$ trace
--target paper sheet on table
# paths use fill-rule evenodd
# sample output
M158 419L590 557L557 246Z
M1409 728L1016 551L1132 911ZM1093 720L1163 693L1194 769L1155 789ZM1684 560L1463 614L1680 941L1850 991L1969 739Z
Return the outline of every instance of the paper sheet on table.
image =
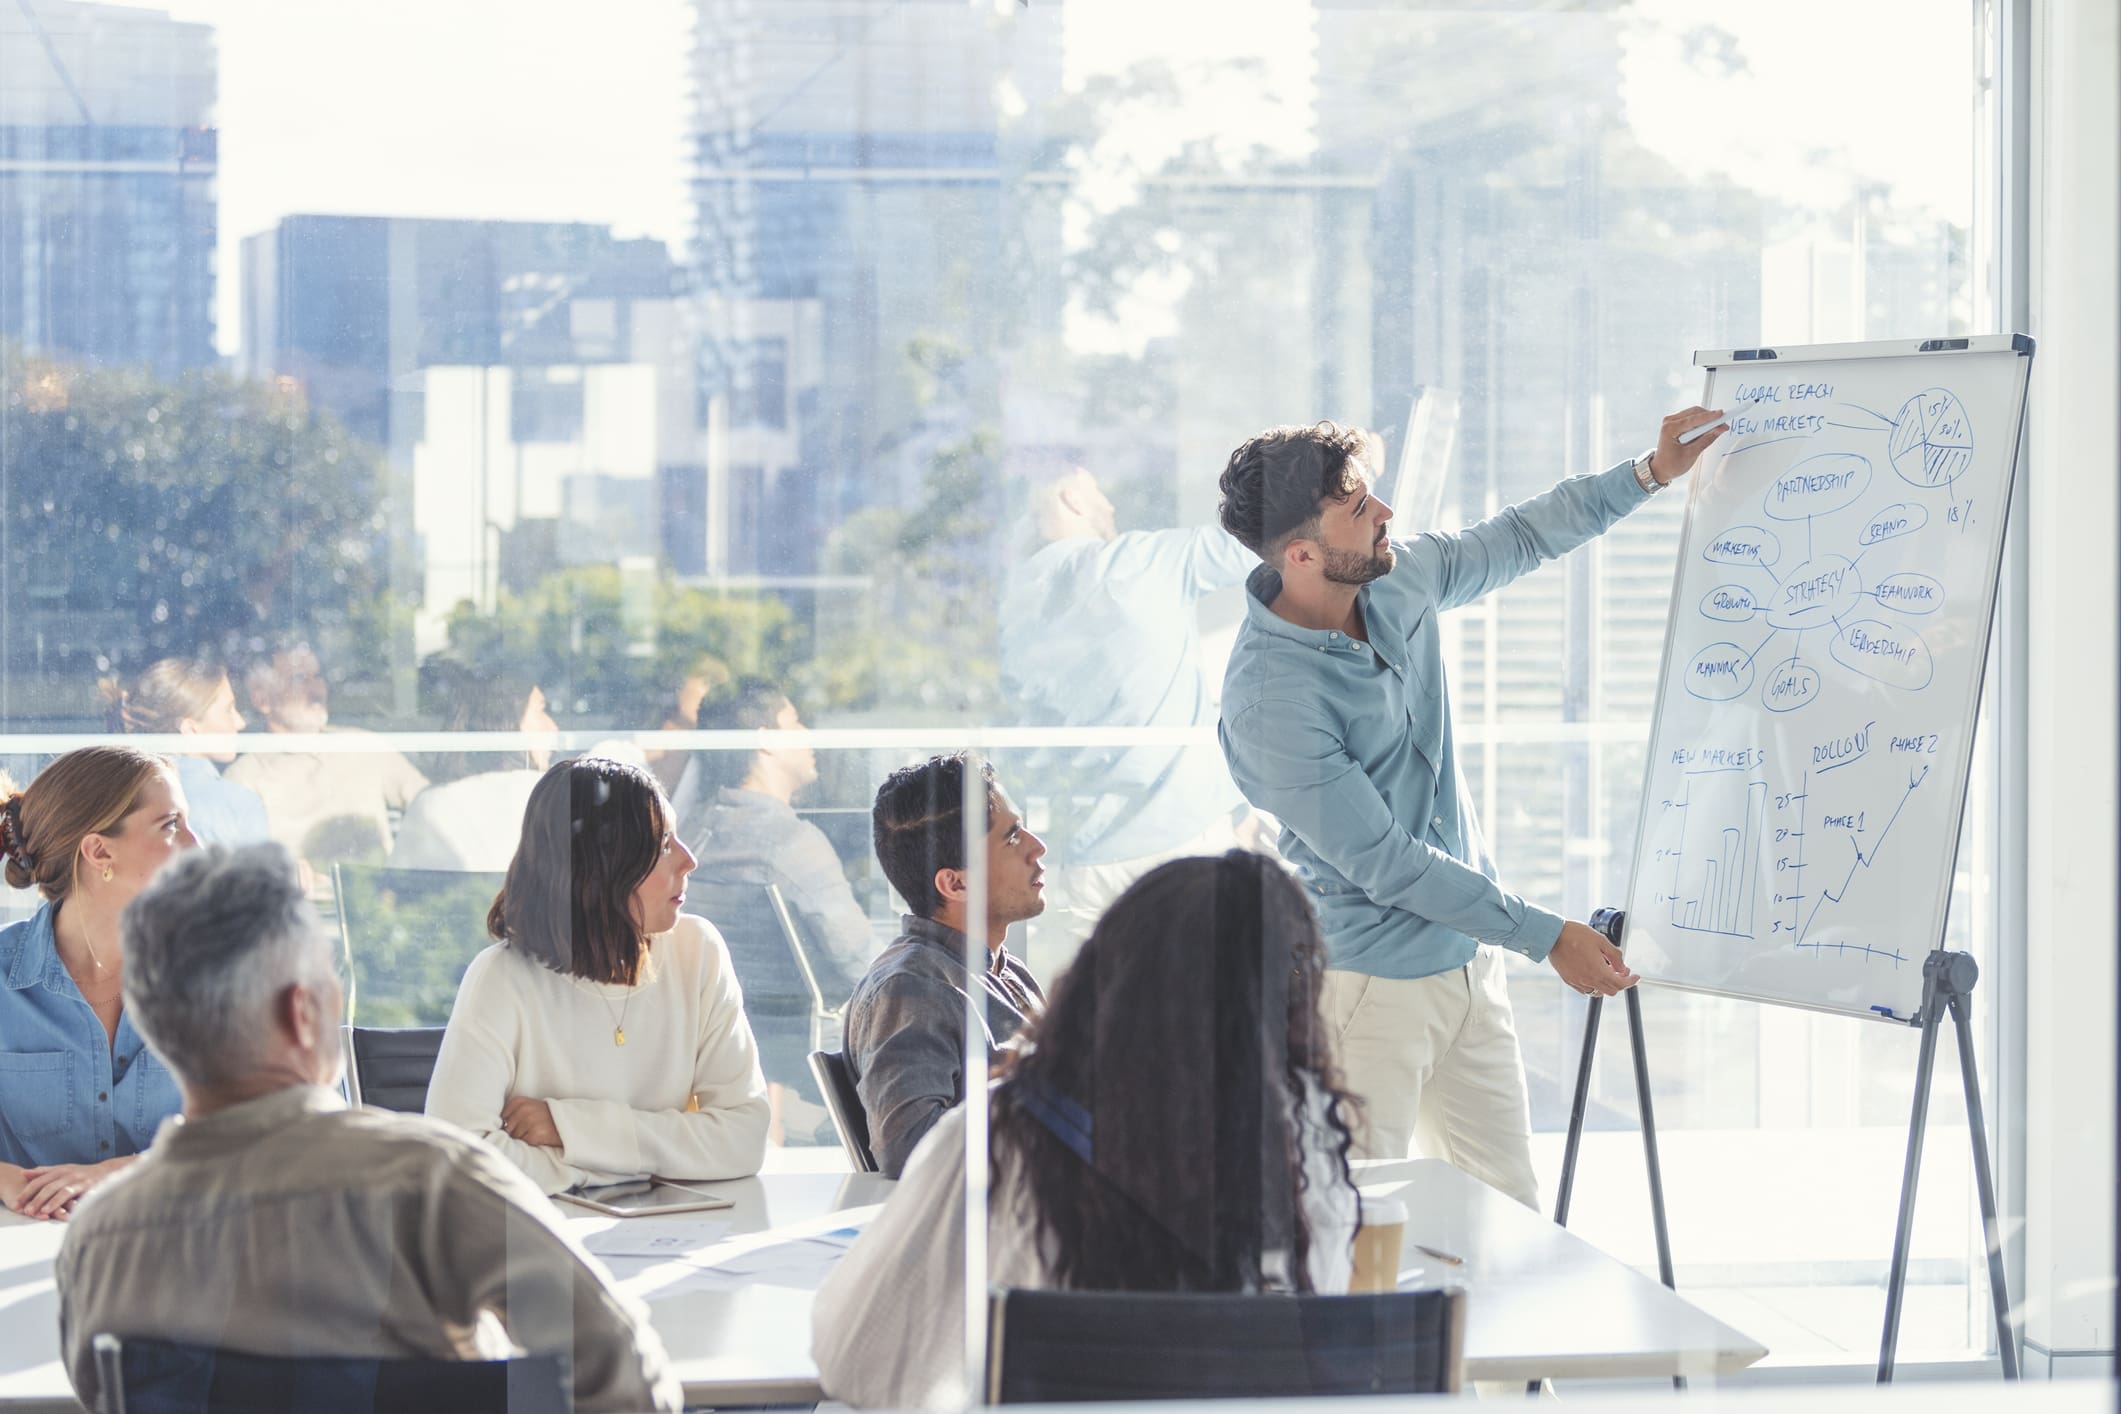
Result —
M703 1265L705 1269L763 1284L812 1289L819 1287L859 1234L857 1229L846 1228L815 1235L778 1242Z
M726 1235L731 1225L727 1219L695 1215L667 1215L649 1219L608 1219L609 1225L577 1232L588 1251L600 1257L685 1258L713 1246Z

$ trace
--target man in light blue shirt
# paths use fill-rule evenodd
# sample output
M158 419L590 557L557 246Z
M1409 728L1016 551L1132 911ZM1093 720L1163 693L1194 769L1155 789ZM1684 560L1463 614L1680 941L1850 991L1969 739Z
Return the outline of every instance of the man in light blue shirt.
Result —
M1245 546L1217 527L1119 531L1115 507L1088 469L1070 465L1035 492L1036 547L1012 565L1006 578L999 617L999 667L1005 696L1022 726L1204 728L1216 719L1213 685L1203 669L1197 606L1202 597L1238 586L1258 560ZM1218 751L1204 742L1198 746L1152 745L1047 748L1011 765L1051 849L1047 911L1030 928L1029 951L1035 971L1058 972L1113 898L1149 869L1179 855L1216 854L1249 841L1236 826L1251 817Z
M1721 419L1697 407L1665 418L1655 449L1600 474L1579 477L1458 533L1427 531L1397 542L1387 535L1392 509L1371 494L1365 434L1330 423L1273 428L1236 449L1221 477L1221 524L1265 561L1247 580L1247 610L1225 678L1220 739L1234 779L1254 805L1282 820L1281 852L1299 871L1318 911L1331 967L1321 1001L1349 1089L1365 1102L1355 1157L1404 1157L1410 1142L1535 1207L1525 1081L1499 948L1548 963L1578 992L1612 996L1636 980L1602 934L1512 894L1499 885L1456 761L1437 614L1474 601L1593 538L1689 469L1720 432L1680 445L1679 434Z

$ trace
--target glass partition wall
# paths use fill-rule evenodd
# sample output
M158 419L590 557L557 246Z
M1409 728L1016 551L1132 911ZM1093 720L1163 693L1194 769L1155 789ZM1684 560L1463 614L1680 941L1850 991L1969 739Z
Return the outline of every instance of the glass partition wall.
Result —
M1986 333L1996 324L1975 235L1995 219L1978 174L1975 16L1928 0L1773 6L1653 0L1467 7L1340 0L1135 5L1113 0L657 0L617 14L572 3L258 5L24 0L0 28L0 764L25 783L57 752L123 729L181 756L228 837L262 831L296 849L346 939L360 1013L409 1025L447 1016L452 952L419 944L477 915L482 881L417 889L392 871L484 878L505 865L522 783L554 754L618 750L649 764L676 802L680 827L751 804L801 841L813 885L845 919L835 1006L909 906L877 864L870 811L889 772L938 752L971 750L1040 854L1036 901L1005 941L1049 993L1109 904L1160 860L1274 846L1275 826L1231 784L1215 725L1253 557L1216 528L1217 477L1233 447L1265 426L1330 418L1373 433L1371 470L1400 535L1455 527L1639 452L1700 390L1693 349ZM1914 1039L1894 1028L1656 989L1644 996L1680 1288L1787 1364L1863 1366L1874 1357L1914 1066ZM1463 785L1507 888L1575 919L1623 898L1682 504L1656 500L1586 548L1439 621ZM1903 1361L1987 1354L1986 1287L1950 1067L1943 1068L1901 1347ZM1654 1270L1630 1079L1616 1031L1595 1076L1573 1227L1625 1261ZM1542 1202L1552 1203L1585 1006L1546 966L1513 962L1507 979L1529 1083ZM805 1070L810 1001L747 982L776 1090L776 1163L836 1164L838 1145ZM1954 944L1990 958L1996 781L1977 778L1952 909ZM701 854L699 907L739 946L753 876ZM960 846L974 904L1024 881L990 877L986 813Z

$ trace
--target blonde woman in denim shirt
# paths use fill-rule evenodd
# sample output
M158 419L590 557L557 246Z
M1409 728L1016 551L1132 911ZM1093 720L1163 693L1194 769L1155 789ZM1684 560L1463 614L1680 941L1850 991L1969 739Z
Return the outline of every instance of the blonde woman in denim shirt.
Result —
M188 824L186 797L169 760L123 746L96 746L70 752L54 761L21 793L0 790L0 853L9 887L38 889L47 902L31 917L0 930L0 1202L25 1217L63 1220L83 1194L148 1147L162 1121L182 1107L178 1087L122 1011L120 921L124 908L170 856L197 844Z

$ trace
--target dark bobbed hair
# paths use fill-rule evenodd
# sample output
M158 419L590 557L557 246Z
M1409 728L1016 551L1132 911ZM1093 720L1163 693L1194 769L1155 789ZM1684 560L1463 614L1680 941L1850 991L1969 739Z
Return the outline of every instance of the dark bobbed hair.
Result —
M694 724L700 730L750 730L774 728L787 694L776 684L763 678L748 675L720 688L701 700ZM739 786L756 760L756 752L709 750L694 753L692 769L702 772L702 782L712 788Z
M1008 1082L993 1091L994 1181L1003 1155L1014 1154L1040 1230L1041 1250L1055 1254L1054 1285L1089 1290L1230 1292L1263 1288L1272 1274L1263 1270L1271 1222L1288 1240L1288 1279L1297 1291L1310 1291L1311 1234L1304 1213L1308 1149L1326 1148L1353 1196L1348 1113L1354 1102L1342 1086L1319 1010L1326 958L1315 915L1296 881L1266 856L1235 850L1222 856L1173 860L1142 877L1110 905L1008 1061ZM1204 1167L1214 1175L1211 1256L1183 1243L1133 1195L1184 1190L1149 1170L1160 1164ZM1192 1152L1175 1127L1163 1080L1188 1068L1212 1068L1213 1152ZM1173 1037L1167 1009L1188 968L1211 971L1212 1039L1204 1054ZM1026 1090L1066 1096L1093 1111L1095 1170L1025 1106ZM1273 1046L1266 1008L1286 967L1285 1048ZM1101 1057L1118 1072L1099 1085L1100 1052L1116 1039L1126 1054ZM1286 1210L1268 1213L1269 1194L1279 1194Z
M1219 478L1219 520L1226 532L1266 560L1292 538L1313 537L1325 501L1344 501L1358 485L1352 464L1364 454L1369 443L1365 432L1329 421L1306 425L1281 425L1259 433L1234 450Z
M519 730L531 692L540 686L537 675L525 668L499 664L475 666L458 661L431 659L422 668L422 698L425 709L440 717L443 729L452 732L511 732ZM430 755L425 772L432 784L442 784L499 768L491 751L449 751Z
M932 919L945 904L933 881L938 870L966 868L964 801L966 758L963 752L937 756L891 773L878 789L872 812L873 843L883 874L916 915ZM982 762L981 775L991 804L998 792L992 762Z
M488 933L557 972L601 983L637 983L647 942L632 906L633 893L655 867L673 819L656 779L643 768L606 758L587 757L552 765L533 788L523 819L520 841L487 919Z

